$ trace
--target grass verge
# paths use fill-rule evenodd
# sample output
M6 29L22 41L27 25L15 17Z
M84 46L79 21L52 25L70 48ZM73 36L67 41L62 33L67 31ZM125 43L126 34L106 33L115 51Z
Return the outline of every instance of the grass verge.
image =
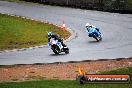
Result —
M89 84L79 85L75 82L77 81L71 80L40 80L38 81L33 81L19 82L15 83L17 82L5 83L0 83L0 88L132 88L132 82L131 82L128 84ZM124 68L116 70L104 72L100 73L102 74L129 74L132 78L132 67L128 68Z
M56 26L49 24L44 23L36 21L29 20L22 18L14 17L6 15L0 14L0 49L1 51L7 49L25 48L38 45L42 45L47 44L47 32L50 31L54 33L52 34L59 34L60 36L61 37L66 39L67 38L71 35L70 34L68 31L65 31L65 34L63 30L60 30L60 28Z

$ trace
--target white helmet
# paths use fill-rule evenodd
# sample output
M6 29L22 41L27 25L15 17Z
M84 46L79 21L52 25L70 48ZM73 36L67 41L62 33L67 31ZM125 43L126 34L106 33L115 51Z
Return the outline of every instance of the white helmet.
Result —
M90 26L89 22L88 24L87 22L85 26L87 27Z
M88 23L86 23L85 27L88 28L92 27L93 26Z

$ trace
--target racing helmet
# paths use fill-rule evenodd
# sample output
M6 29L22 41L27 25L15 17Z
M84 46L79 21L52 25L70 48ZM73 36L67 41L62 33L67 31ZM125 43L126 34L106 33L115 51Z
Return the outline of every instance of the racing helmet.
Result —
M85 27L88 28L92 26L93 25L91 25L88 23L86 23Z
M52 32L48 32L48 37L51 37L52 36Z

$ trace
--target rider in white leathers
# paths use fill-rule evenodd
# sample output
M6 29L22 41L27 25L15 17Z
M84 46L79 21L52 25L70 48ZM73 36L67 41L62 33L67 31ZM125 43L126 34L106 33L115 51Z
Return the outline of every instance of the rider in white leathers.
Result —
M101 34L99 30L100 29L95 26L91 25L88 23L86 23L85 27L86 27L88 34L89 37L93 37L93 35L91 33L93 32L99 37L102 39Z
M96 26L92 25L91 25L88 23L86 23L85 28L86 26L87 30L90 28L95 28L99 33L99 30Z

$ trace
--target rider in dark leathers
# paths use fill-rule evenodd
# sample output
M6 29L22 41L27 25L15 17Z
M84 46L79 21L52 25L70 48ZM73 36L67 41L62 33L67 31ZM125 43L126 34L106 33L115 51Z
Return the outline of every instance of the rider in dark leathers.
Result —
M53 35L52 32L48 32L48 42L50 42L50 39L53 38L56 40L58 40L60 43L61 41L61 43L63 47L63 48L67 46L63 43L63 39L60 38L58 34L57 35Z

